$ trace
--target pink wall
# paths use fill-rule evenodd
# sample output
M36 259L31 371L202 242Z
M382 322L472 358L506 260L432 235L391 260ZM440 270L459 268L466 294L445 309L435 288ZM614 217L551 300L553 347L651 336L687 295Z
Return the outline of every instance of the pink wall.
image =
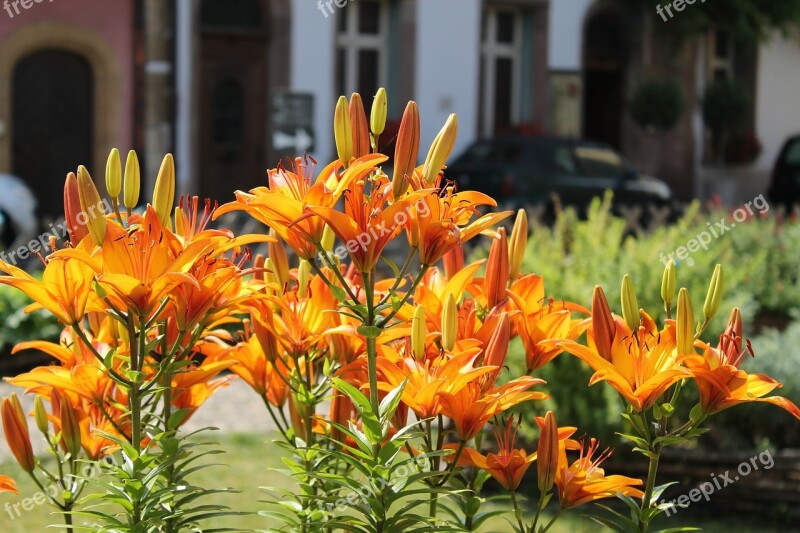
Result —
M117 136L119 148L125 152L132 144L133 97L133 0L38 0L24 0L25 4L30 5L30 9L23 9L22 4L18 5L20 13L17 14L12 6L13 0L7 0L14 17L10 17L3 4L4 0L0 0L0 54L3 54L3 40L20 28L44 21L52 21L77 26L99 34L115 54L122 77L122 101L118 103L121 114L119 128Z

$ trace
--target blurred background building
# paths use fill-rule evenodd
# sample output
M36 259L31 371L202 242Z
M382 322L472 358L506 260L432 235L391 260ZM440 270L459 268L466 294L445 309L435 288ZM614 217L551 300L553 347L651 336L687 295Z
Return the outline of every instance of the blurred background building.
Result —
M176 154L180 192L207 195L223 201L232 198L232 191L263 183L264 169L274 167L281 157L306 151L323 162L335 153L330 119L337 95L360 91L367 105L378 86L386 86L390 97L388 133L395 129L406 100L416 99L422 112L422 146L428 145L451 112L459 115L461 129L456 152L477 138L509 133L592 137L615 145L638 167L667 181L681 199L718 194L731 203L765 189L771 166L786 136L800 131L800 108L792 101L800 91L800 39L778 31L764 41L740 43L731 27L719 27L677 42L674 21L663 21L655 11L626 0L221 0L20 0L5 3L0 15L0 172L19 176L34 190L42 214L55 218L61 210L60 188L66 171L84 162L96 176L102 173L109 148L138 149L150 184L165 151ZM700 116L700 102L708 85L718 79L737 79L750 96L746 131L763 149L724 169L709 164L709 134ZM651 77L677 80L687 102L677 126L666 132L650 131L633 121L627 104L637 86Z

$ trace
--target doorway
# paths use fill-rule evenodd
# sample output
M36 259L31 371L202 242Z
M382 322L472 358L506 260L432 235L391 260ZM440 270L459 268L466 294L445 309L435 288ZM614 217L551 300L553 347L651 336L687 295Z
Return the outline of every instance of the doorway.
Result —
M12 72L12 173L24 180L39 202L38 215L53 220L63 215L62 195L54 193L62 189L66 174L77 169L78 165L92 166L93 140L93 108L94 104L92 67L86 59L72 52L54 49L34 52L19 60Z
M217 0L204 0L201 9L200 105L200 195L222 203L233 200L233 190L247 190L266 183L265 169L269 167L267 139L269 115L267 105L269 100L267 91L269 6L265 0L234 0L222 3Z

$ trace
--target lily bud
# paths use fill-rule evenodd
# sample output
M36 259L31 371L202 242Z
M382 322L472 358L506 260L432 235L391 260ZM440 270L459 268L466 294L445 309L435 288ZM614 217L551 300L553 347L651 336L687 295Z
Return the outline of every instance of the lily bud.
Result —
M463 248L460 244L443 255L443 262L445 275L449 280L464 268L464 252Z
M719 308L721 302L723 290L723 272L722 265L717 264L712 275L712 277L709 288L703 308L704 321L707 322L711 320L716 314Z
M724 354L725 359L728 363L738 367L742 350L743 327L739 308L734 308L731 313L728 323L724 332L720 337L719 350Z
M77 457L81 449L81 432L77 414L70 401L66 399L62 399L60 407L61 432L63 445L73 458Z
M321 246L324 251L328 252L332 252L334 247L335 239L335 235L333 231L330 226L326 224L324 228L321 240Z
M254 270L253 276L254 280L263 282L265 278L264 273L265 261L265 257L261 254L257 254L254 259L253 263L255 271Z
M29 473L34 470L36 462L33 452L28 429L27 421L16 394L12 394L9 398L3 398L1 409L4 434L9 447L17 461L24 471Z
M603 290L600 286L595 286L592 299L592 307L591 311L592 329L594 340L598 353L605 359L610 361L612 357L613 342L616 334L616 323L614 319Z
M264 266L265 270L264 274L266 283L269 285L267 290L273 293L280 294L282 291L277 287L283 287L278 277L276 270L276 266L271 258L267 258Z
M451 114L443 127L433 142L428 153L423 169L423 178L428 185L433 183L453 150L457 136L458 130L458 120L456 114Z
M519 209L511 234L509 249L509 281L515 280L520 272L526 249L529 229L527 215L525 209Z
M635 333L640 324L639 308L634 286L630 276L626 274L623 279L621 289L621 301L623 318L631 330Z
M673 300L676 286L676 280L675 263L671 259L666 266L662 277L661 294L662 299L665 305L665 309L669 311Z
M444 303L441 317L442 339L441 337L442 348L447 351L452 351L455 345L456 341L458 326L458 314L457 307L454 295L450 292L448 292Z
M506 296L505 291L507 282L509 278L508 244L505 227L498 230L499 236L492 244L488 258L484 283L484 290L486 294L488 302L488 308L492 309Z
M187 225L187 221L182 208L180 206L176 206L174 210L175 232L179 235L185 235L188 229Z
M268 243L268 254L274 265L277 278L281 286L285 286L290 281L289 264L286 250L280 238L276 236L276 241ZM270 235L275 235L274 230L270 230Z
M298 296L303 299L307 293L310 277L310 265L309 261L305 260L300 260L298 271Z
M486 345L483 362L484 366L495 366L498 368L488 375L483 385L484 392L493 387L503 367L508 351L508 347L510 339L510 321L507 313L503 313L500 317L497 325Z
M155 185L153 195L153 207L162 223L166 228L171 228L171 220L170 215L174 204L175 186L175 166L172 154L167 154L164 158L161 165Z
M45 406L41 396L37 395L34 401L34 412L36 425L38 429L42 434L47 435L49 430L49 421Z
M353 138L353 156L359 158L368 155L370 151L369 128L362 99L359 93L352 93L349 104L349 114Z
M80 203L82 213L88 227L88 231L97 246L102 246L105 238L106 230L106 223L101 198L87 169L83 166L79 166L78 171L77 179Z
M375 96L371 110L370 121L370 128L373 134L377 136L384 132L387 115L388 104L387 99L387 93L384 87L380 87Z
M394 199L398 198L405 192L408 187L407 177L413 174L419 154L420 136L420 120L418 108L416 102L410 101L407 105L401 121L396 144L394 162L394 171L392 180Z
M340 161L347 167L353 155L353 136L347 98L344 96L340 96L335 109L334 126L335 143Z
M679 355L685 355L694 354L694 315L691 301L687 288L681 288L678 295L677 312L677 346Z
M127 157L125 166L124 179L123 204L129 210L134 209L139 202L140 188L140 167L137 154L134 150L130 150Z
M559 440L558 429L555 418L551 410L545 414L544 424L541 430L537 448L537 463L538 473L537 478L539 491L543 494L550 491L554 483L558 469L559 447Z
M105 177L106 189L109 195L116 204L122 188L122 171L120 154L118 148L113 148L110 153L107 160L106 173Z
M70 172L66 178L64 190L64 211L66 224L70 242L74 248L89 232L85 224L80 224L77 217L81 210L81 206L77 178L75 173Z
M412 330L411 334L412 354L417 359L423 359L425 356L425 349L427 329L426 326L425 309L419 304L415 309L412 320Z

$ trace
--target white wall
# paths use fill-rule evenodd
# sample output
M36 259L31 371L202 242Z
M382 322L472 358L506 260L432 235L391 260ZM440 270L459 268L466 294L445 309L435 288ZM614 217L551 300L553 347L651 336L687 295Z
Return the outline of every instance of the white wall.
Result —
M417 0L417 25L415 98L420 110L421 126L420 156L423 160L431 143L451 112L456 113L459 119L459 135L454 151L455 156L476 138L478 131L479 95L480 38L481 0Z
M760 171L770 171L781 147L788 136L800 133L800 106L797 101L800 94L800 42L796 37L787 39L777 34L760 48L758 70L756 114L756 132L764 148L763 152L756 165Z
M336 14L326 16L320 11L316 2L305 0L292 0L291 25L291 90L298 92L310 93L314 95L314 126L316 141L313 156L322 163L335 157L335 146L333 136L333 116L335 103L334 74L335 63L334 44L336 21Z
M582 69L582 49L583 27L586 14L594 0L554 0L550 2L549 17L548 66L550 70L558 70L577 71Z

